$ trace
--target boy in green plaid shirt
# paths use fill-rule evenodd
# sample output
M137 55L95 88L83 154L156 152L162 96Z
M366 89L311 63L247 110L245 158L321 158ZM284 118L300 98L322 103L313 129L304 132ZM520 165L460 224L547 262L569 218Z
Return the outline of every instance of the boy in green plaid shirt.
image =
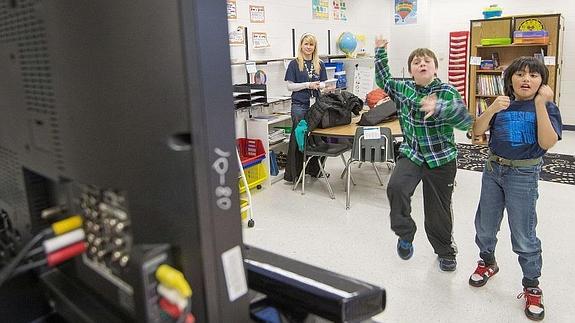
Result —
M397 162L388 184L387 193L391 209L390 216L392 229L398 237L397 252L402 259L407 260L413 255L413 241L416 230L416 226L411 216L411 198L418 184L423 181L424 212L425 216L425 231L432 246L439 259L439 268L444 271L454 271L456 267L456 247L452 236L453 219L451 203L455 176L457 169L456 161L457 151L453 133L454 128L466 131L472 127L473 120L465 104L457 90L451 85L440 81L436 76L438 61L432 50L422 48L414 50L408 58L408 69L414 80L398 81L393 79L389 70L387 51L387 40L377 37L375 43L375 72L377 85L399 103L398 109L399 119L404 137Z

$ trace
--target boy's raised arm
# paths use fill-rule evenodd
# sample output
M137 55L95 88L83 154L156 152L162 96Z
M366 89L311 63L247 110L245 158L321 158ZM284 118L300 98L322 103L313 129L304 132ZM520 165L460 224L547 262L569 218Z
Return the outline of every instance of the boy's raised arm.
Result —
M375 80L377 85L382 89L389 95L393 97L396 97L398 93L398 86L400 86L400 82L396 82L392 77L389 69L387 51L386 49L388 41L380 37L376 37L375 42Z

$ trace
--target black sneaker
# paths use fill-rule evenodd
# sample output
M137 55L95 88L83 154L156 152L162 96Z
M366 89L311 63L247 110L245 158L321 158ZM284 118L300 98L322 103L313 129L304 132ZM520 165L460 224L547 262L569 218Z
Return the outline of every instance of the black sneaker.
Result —
M439 268L443 271L455 271L455 270L457 266L457 262L455 259L451 259L439 257Z
M413 254L414 250L413 245L410 241L402 240L398 239L397 248L397 252L400 258L404 260L407 260L411 258Z

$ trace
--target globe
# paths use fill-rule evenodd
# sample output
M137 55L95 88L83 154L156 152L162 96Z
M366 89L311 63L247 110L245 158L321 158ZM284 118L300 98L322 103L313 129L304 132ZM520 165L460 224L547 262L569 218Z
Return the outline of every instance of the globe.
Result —
M355 50L357 46L357 40L355 36L351 33L349 32L345 32L340 35L340 36L338 40L338 48L348 56L350 56Z

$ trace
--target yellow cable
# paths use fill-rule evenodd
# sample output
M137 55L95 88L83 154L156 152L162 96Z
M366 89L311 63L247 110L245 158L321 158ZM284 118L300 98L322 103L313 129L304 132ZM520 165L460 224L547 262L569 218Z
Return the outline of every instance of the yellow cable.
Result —
M155 273L156 278L161 284L165 286L176 290L183 297L189 297L193 294L190 286L181 272L174 268L165 264L161 264L158 268Z
M59 235L76 229L82 227L82 225L83 221L81 216L79 215L75 215L63 220L56 222L52 225L52 229L56 235Z

